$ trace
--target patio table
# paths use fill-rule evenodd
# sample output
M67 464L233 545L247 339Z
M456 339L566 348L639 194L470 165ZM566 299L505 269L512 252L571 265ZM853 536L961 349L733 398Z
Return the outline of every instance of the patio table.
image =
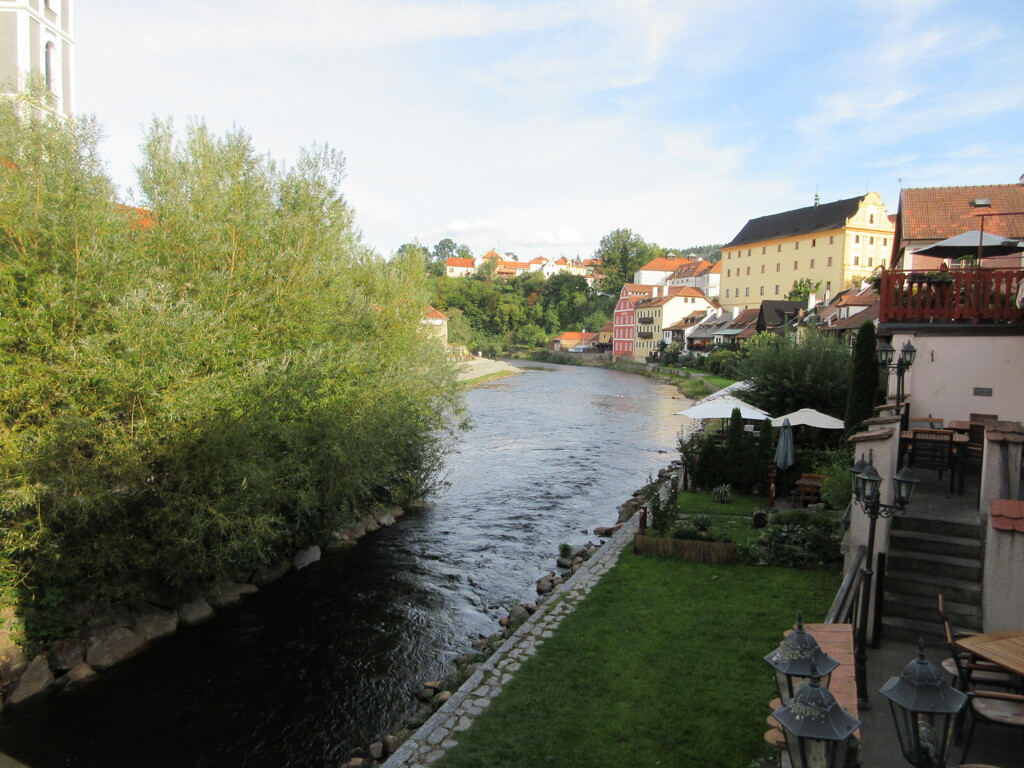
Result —
M957 647L977 657L993 663L1019 676L1024 676L1024 630L1009 631L965 636L955 641Z

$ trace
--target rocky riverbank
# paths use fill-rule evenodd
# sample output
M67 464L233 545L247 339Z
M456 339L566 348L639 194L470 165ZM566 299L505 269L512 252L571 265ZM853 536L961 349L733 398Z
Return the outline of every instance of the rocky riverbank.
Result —
M0 614L0 714L7 707L14 707L43 694L55 693L85 684L104 670L148 648L150 644L183 628L207 621L218 611L258 592L260 588L279 579L290 571L304 568L318 561L324 552L341 551L353 546L366 533L395 523L407 511L398 505L376 507L359 521L335 532L330 540L298 549L288 559L235 574L232 580L214 584L188 601L174 602L153 593L124 604L109 605L83 604L59 608L58 620L67 625L81 627L76 633L30 655L12 630L16 623L16 607L7 605Z

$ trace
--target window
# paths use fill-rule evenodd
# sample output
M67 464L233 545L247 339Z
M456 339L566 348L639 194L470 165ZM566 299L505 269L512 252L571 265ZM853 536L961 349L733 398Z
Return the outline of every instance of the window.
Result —
M813 269L815 265L815 261L814 259L810 259L809 266L809 268Z
M872 267L873 265L873 257L868 257L867 260L867 266Z
M886 246L887 246L887 238L883 238L883 242L882 243L883 247Z
M874 222L874 214L870 214L869 217L869 224L873 224Z
M776 270L777 272L781 271L781 263L777 263L776 266Z
M730 277L731 277L731 269L727 269L727 278Z
M795 260L793 263L793 269L796 270L798 269L798 262Z
M766 254L766 247L762 247L762 255Z
M830 266L830 268L833 264L833 257L829 256L827 260L827 266Z
M726 298L729 298L730 296L730 289L727 288L726 291Z
M829 243L830 245L834 244L834 236L830 236L829 239Z
M750 257L751 255L751 249L748 249L747 252L747 256Z
M760 286L760 295L764 296L764 286Z
M796 241L794 244L794 250L798 250L799 248L799 241Z
M860 242L860 236L855 234L854 241L855 244L859 244Z
M749 287L748 287L746 288L745 289L745 296L749 296Z
M826 291L831 291L831 281L827 281L826 284Z
M812 239L811 242L811 248L816 247L816 239Z
M45 83L47 90L51 92L54 90L53 73L53 57L54 45L52 42L48 42L45 47Z
M766 265L762 264L761 267L761 273L764 274L766 269Z
M781 249L781 244L778 244L777 247L777 252L781 252L782 248Z
M774 287L774 291L775 295L779 295L780 291L780 287L777 283Z
M750 276L750 268L749 265L746 269L746 275Z

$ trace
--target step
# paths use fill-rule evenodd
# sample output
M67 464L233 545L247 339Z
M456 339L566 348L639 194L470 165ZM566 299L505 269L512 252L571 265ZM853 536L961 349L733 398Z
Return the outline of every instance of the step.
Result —
M923 637L927 645L937 647L947 647L943 627L937 622L929 622L912 619L906 619L894 617L882 617L882 640L888 639L911 643L916 643L919 638Z
M981 560L982 546L979 538L948 535L932 532L897 530L891 530L889 538L889 549L890 553L897 551L904 552L928 552L936 554Z
M890 535L895 531L914 531L981 540L981 527L976 515L970 517L945 515L938 513L919 512L911 515L897 515L892 518L892 526L890 530Z
M887 589L884 596L883 615L887 617L914 619L941 624L938 614L937 600L932 598L898 593ZM977 631L981 627L982 613L980 605L973 605L945 600L945 607L948 620L954 627Z
M941 573L944 577L970 580L980 583L982 576L982 567L978 559L964 558L919 552L910 553L904 552L890 552L887 558L887 569L928 573Z
M982 598L982 589L980 584L976 581L934 575L928 572L898 570L888 567L886 573L885 589L904 594L915 595L930 598L937 609L937 597L941 592L946 600L980 606Z

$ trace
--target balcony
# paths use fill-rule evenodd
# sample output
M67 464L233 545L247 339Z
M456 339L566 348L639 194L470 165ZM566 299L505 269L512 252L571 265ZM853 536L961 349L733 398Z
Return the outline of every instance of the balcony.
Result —
M653 332L649 331L641 331L637 333L637 337L643 339L653 339Z
M995 269L973 268L965 269L942 270L935 272L882 271L880 286L880 323L951 323L1024 324L1024 310L1015 303L1024 278L1024 269Z
M643 317L638 317L637 322L639 324L646 325L654 323L654 318L651 316L647 316Z

